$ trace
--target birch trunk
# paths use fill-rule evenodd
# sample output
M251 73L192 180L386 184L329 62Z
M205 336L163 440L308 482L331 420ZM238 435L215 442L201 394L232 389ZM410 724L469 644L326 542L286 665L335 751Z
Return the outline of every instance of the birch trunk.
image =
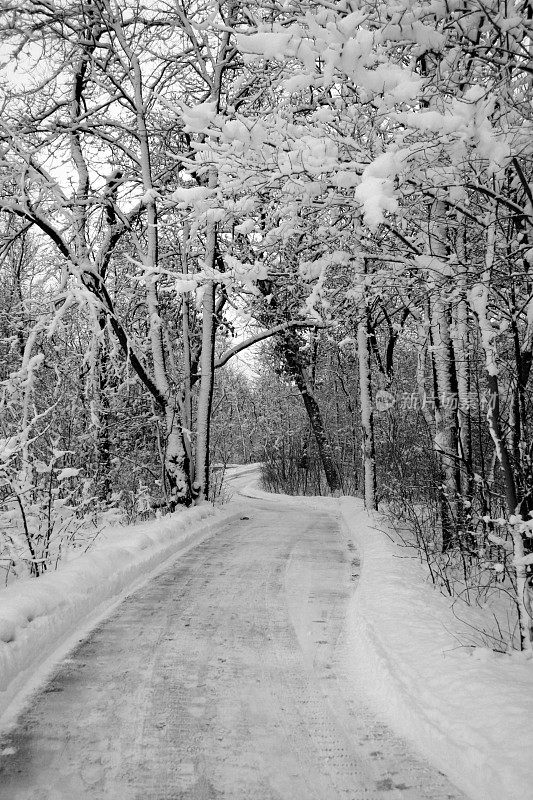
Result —
M485 363L489 393L489 401L487 415L489 430L495 446L495 452L502 472L510 532L512 537L515 572L517 585L517 603L522 649L533 651L532 626L526 603L529 596L527 569L523 562L525 552L523 534L516 516L519 512L519 501L511 462L506 441L502 431L500 405L500 396L497 355L494 340L495 335L488 317L489 290L493 263L495 254L495 219L487 224L487 234L485 268L481 282L475 285L470 292L469 299L473 311L477 318L481 342L485 357Z
M453 345L451 338L449 304L444 295L448 288L446 284L449 279L446 271L448 258L446 246L445 206L440 200L433 204L434 216L429 241L431 255L435 257L428 270L428 282L432 287L428 307L435 392L435 431L434 446L442 478L438 488L441 510L442 538L442 547L444 551L453 545L456 536L458 518L458 497L460 486L458 464L459 453L458 446L457 398Z
M457 503L459 487L458 470L457 405L457 395L452 380L451 342L447 312L444 302L437 297L430 308L431 324L432 357L434 370L435 392L435 432L434 445L436 454L439 461L442 480L439 490L441 509L442 537L442 547L445 551L455 542L458 518L458 507Z
M418 329L417 367L416 372L417 389L421 410L429 430L433 434L435 422L435 418L430 409L428 399L426 381L427 343L429 337L429 333L426 326L423 322L418 322Z

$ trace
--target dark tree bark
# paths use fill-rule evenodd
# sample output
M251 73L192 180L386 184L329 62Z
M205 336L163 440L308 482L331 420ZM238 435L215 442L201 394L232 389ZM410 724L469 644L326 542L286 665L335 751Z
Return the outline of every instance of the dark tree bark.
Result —
M307 371L301 360L299 342L293 331L286 331L280 339L282 353L290 376L294 381L301 395L317 445L319 454L328 486L332 494L336 494L342 491L342 483L333 450L326 431L319 405L313 393Z

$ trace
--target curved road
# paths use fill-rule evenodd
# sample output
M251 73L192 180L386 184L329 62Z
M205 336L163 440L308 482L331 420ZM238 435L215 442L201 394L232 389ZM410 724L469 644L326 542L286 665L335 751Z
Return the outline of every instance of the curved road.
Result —
M52 680L33 700L14 730L0 738L0 800L337 800L458 800L463 797L441 774L418 759L360 704L342 671L342 632L346 606L357 577L357 562L344 543L334 518L323 512L304 509L288 502L248 500L242 520L226 525L221 531L178 559L175 565L128 599L61 664Z

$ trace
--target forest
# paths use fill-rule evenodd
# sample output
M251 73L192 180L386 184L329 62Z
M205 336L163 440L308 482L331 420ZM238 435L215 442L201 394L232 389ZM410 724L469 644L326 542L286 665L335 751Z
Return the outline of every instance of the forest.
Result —
M253 0L0 0L0 349L0 575L2 584L55 569L71 549L88 549L104 525L161 515L180 507L224 500L223 476L226 465L261 462L264 489L289 494L357 495L392 518L406 546L418 552L435 584L451 598L475 605L502 597L506 611L487 638L493 648L531 649L533 595L533 399L530 376L533 356L533 133L532 98L533 2L527 0Z

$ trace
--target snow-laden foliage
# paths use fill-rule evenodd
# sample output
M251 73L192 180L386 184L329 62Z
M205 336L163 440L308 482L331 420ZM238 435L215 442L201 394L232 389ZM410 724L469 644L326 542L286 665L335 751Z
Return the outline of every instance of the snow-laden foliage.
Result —
M444 557L442 585L449 590L462 570L466 587L480 569L516 599L522 647L530 641L532 468L530 371L533 351L531 141L531 9L527 1L389 2L298 0L289 3L172 5L157 1L133 10L124 2L69 2L31 10L4 3L0 35L7 53L0 153L4 267L11 277L15 330L3 330L3 347L13 361L2 377L12 416L2 434L11 472L34 482L32 449L49 440L39 459L47 465L54 449L72 452L53 474L59 500L80 485L77 502L92 495L106 507L129 498L129 507L186 504L209 495L209 451L222 445L218 430L211 440L211 417L234 420L219 407L213 372L263 340L266 363L300 398L324 477L314 483L335 494L359 484L370 507L384 497L413 522L423 554L432 565L435 551ZM339 366L336 415L323 388L333 376L319 376L321 356ZM21 245L34 248L32 275L23 279L17 266ZM142 420L142 458L130 419L137 409ZM514 550L493 543L495 518L506 521L498 536ZM349 417L349 448L334 430ZM64 398L80 396L83 423ZM242 443L220 450L250 454L255 448ZM248 396L251 431L259 414ZM418 510L429 511L430 527L420 524ZM56 420L76 418L66 434Z

